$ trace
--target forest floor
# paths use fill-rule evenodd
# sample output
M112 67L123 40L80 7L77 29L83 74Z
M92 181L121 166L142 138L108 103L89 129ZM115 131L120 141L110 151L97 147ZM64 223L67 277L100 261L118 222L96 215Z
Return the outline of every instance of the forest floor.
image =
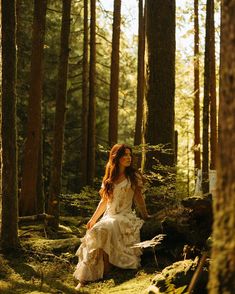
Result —
M143 266L138 270L126 270L113 268L104 280L88 284L79 292L74 290L76 283L72 275L76 265L77 259L74 255L79 244L79 237L83 235L86 221L84 218L79 220L77 217L63 217L59 235L52 236L52 234L48 237L43 224L35 224L20 226L20 238L22 249L18 252L12 252L6 256L0 253L0 293L10 294L23 293L63 293L67 294L78 293L120 293L124 294L139 293L146 293L146 290L151 283L151 279L156 275L157 271L153 256L147 259L143 258Z

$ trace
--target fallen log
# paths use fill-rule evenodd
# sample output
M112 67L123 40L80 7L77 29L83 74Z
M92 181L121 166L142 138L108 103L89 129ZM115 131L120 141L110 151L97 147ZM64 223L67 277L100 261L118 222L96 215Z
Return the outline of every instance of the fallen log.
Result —
M56 218L52 215L49 215L45 213L43 213L41 214L34 215L28 216L24 216L18 217L18 221L19 223L26 222L34 221L45 220L53 219Z
M174 247L178 243L193 245L204 246L206 241L211 234L212 224L213 219L212 210L212 200L210 195L207 197L191 197L181 201L181 203L177 206L169 207L156 213L154 217L147 221L143 226L141 232L141 239L142 241L151 239L155 236L159 234L166 234L165 242L170 243L165 245L171 245Z

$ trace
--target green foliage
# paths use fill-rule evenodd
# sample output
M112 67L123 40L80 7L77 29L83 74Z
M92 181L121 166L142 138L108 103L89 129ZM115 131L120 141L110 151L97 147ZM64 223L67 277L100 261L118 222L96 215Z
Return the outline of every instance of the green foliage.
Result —
M185 291L187 287L187 285L177 288L176 288L174 284L171 284L168 280L166 283L167 290L166 288L165 294L166 293L179 294L186 293Z
M100 198L98 191L91 187L87 186L83 188L79 194L61 194L60 199L61 199L61 203L62 213L64 214L68 213L71 215L91 216L97 206L98 202L99 202Z

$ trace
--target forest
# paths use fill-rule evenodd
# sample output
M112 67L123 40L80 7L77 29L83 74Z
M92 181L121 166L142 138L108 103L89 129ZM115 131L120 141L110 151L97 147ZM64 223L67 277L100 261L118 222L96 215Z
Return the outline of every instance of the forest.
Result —
M1 0L1 49L0 63L1 73L0 190L0 293L158 293L173 293L224 294L235 293L235 52L235 0L125 0ZM124 143L132 149L134 166L144 177L144 197L150 217L146 219L140 231L140 242L133 245L142 250L141 267L137 269L122 269L114 266L104 279L89 283L76 292L73 273L77 263L76 251L86 231L86 227L100 200L100 190L111 148L118 143ZM134 206L135 213L141 218L140 208Z

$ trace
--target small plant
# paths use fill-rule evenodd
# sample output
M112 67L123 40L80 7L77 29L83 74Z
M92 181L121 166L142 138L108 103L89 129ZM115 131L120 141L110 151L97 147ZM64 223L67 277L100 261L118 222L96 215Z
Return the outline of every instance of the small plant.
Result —
M176 294L180 294L187 293L186 291L185 293L185 291L187 287L187 285L182 286L178 288L176 288L174 284L171 284L168 280L166 283L167 288L165 292L166 293Z

